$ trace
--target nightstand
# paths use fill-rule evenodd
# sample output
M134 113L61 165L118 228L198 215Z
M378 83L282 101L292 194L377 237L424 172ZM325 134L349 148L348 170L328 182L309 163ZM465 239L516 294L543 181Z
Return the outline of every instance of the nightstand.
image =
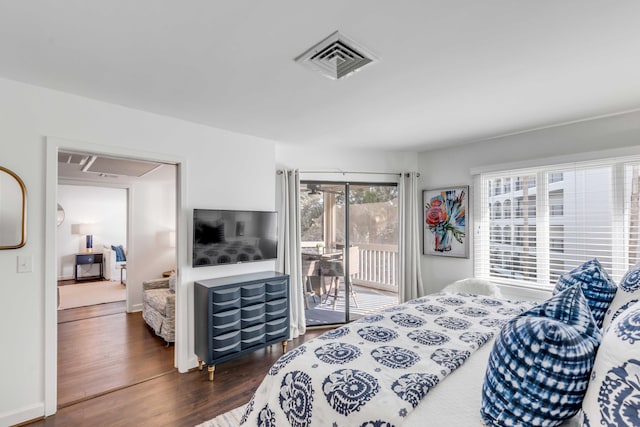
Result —
M74 277L76 281L89 280L103 279L103 254L99 253L95 254L91 253L86 254L76 254L75 259L75 266ZM82 265L92 265L94 264L99 264L99 275L95 276L78 276L78 267Z

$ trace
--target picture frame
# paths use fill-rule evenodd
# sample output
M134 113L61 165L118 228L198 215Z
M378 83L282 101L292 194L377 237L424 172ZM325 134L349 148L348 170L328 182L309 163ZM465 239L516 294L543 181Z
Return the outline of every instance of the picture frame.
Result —
M469 186L457 186L439 189L423 190L423 254L428 255L464 258L469 258L469 233L468 229L469 203Z

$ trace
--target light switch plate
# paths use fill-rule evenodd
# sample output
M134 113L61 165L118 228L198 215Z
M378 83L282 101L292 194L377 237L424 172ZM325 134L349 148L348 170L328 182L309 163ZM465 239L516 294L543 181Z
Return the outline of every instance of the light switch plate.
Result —
M18 263L17 272L20 273L28 273L32 272L33 267L32 262L33 264L32 256L30 255L19 255L18 258Z

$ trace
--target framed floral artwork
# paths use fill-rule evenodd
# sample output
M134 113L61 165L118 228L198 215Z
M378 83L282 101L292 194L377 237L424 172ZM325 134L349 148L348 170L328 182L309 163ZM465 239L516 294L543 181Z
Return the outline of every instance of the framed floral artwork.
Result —
M423 197L424 221L423 254L432 255L469 258L468 229L469 199L469 186L464 186L443 189L423 190Z

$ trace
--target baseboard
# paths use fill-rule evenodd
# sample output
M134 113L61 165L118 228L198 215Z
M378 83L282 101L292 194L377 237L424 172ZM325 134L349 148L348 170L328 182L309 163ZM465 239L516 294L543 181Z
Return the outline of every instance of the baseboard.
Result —
M41 403L29 405L12 412L7 412L0 414L0 426L12 426L34 420L44 418L44 403Z
M131 311L129 312L137 312L142 311L142 304L135 304L131 307Z
M190 371L199 366L198 358L196 355L192 355L192 356L188 358L187 363L186 365L181 367L180 365L177 370L181 373L186 373Z

